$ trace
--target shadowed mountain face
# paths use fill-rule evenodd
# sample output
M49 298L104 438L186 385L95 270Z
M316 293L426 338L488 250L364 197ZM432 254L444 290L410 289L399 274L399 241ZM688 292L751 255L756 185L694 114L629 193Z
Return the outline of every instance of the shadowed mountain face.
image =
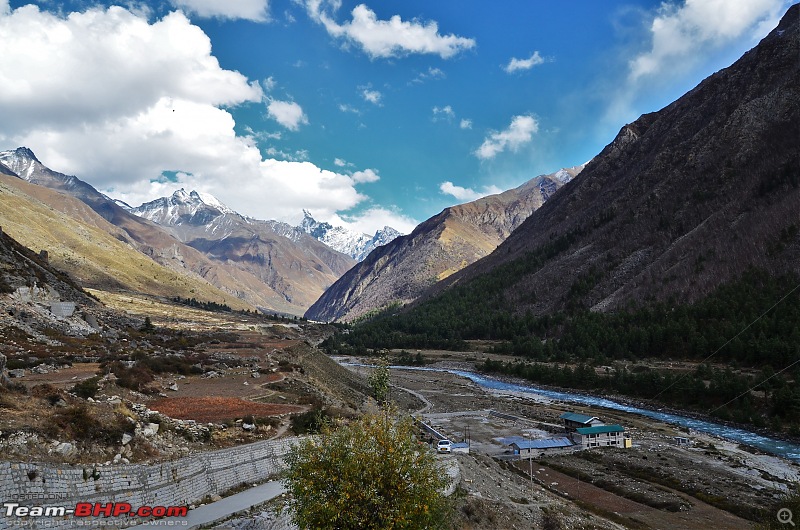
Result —
M322 296L306 313L307 318L323 321L351 320L371 311L397 303L407 303L413 301L427 288L490 253L518 226L560 187L580 172L583 165L548 175L537 177L517 188L468 203L447 208L437 215L420 224L410 235L399 237L370 253L368 257L349 271L331 287Z
M495 275L499 291L486 294L511 312L541 314L573 307L585 307L603 311L656 300L694 301L752 266L768 272L800 271L800 32L798 25L799 6L792 6L777 28L732 66L711 76L673 104L623 127L616 139L586 166L585 170L531 216L488 257L430 289L425 298L431 298L458 283L468 289L473 279Z

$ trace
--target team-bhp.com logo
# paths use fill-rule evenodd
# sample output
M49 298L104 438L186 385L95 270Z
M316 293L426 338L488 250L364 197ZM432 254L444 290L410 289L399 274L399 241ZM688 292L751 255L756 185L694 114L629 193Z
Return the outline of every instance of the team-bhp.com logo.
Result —
M67 516L80 517L138 517L142 518L185 517L188 513L188 506L142 506L135 509L130 503L77 503L74 507L60 506L24 506L18 503L6 502L3 510L5 517L63 517Z

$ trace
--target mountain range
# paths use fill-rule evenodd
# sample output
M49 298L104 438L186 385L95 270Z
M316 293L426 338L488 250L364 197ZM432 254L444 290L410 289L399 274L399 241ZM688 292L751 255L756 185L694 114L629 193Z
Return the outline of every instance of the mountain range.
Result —
M417 226L411 234L399 237L371 252L368 257L351 269L332 286L310 307L305 316L318 321L351 320L394 304L405 304L414 300L435 283L488 255L526 219L560 188L581 172L584 166L577 166L546 175L539 176L512 190L448 208Z
M262 221L243 216L223 204L211 195L180 189L168 197L163 197L131 209L131 213L157 224L181 242L202 253L214 261L247 273L257 279L282 298L284 307L294 314L302 313L325 289L334 282L356 262L352 258L332 249L300 229L278 221ZM268 308L277 307L274 302Z
M328 248L296 229L288 228L302 240L300 245L273 231L268 222L255 223L254 231L236 231L236 223L245 224L234 212L226 211L224 219L235 224L227 249L215 244L212 237L192 238L198 249L184 243L160 225L130 212L129 207L105 196L81 179L54 171L42 164L31 150L23 147L0 153L0 162L8 186L21 190L23 194L62 214L59 221L33 214L26 219L19 212L32 209L17 196L15 209L4 209L0 214L0 220L12 236L31 248L45 248L54 256L55 262L90 287L139 290L153 294L201 298L235 307L259 307L269 311L299 315L343 272L353 263L351 259ZM73 222L88 224L111 235L118 243L136 251L157 264L172 270L173 274L155 273L149 277L139 273L151 267L139 264L138 271L126 265L138 263L138 259L119 261L120 257L130 255L116 246L100 245L106 250L73 240L75 235L86 233L85 229L75 227L60 239L50 234ZM176 223L175 232L201 230L191 223ZM32 224L46 225L41 232L35 233L25 227ZM84 263L106 263L95 267L84 267ZM114 270L107 265L116 262L122 270ZM176 282L187 287L175 289Z

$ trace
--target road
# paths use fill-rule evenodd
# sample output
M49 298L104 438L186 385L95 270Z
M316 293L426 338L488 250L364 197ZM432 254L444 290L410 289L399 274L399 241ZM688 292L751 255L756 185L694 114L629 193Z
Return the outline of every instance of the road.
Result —
M277 497L286 491L281 481L271 481L225 498L219 501L204 505L189 511L187 517L177 517L160 519L128 528L128 530L134 529L139 530L146 529L150 530L161 527L176 527L184 529L192 529L222 520L234 514Z

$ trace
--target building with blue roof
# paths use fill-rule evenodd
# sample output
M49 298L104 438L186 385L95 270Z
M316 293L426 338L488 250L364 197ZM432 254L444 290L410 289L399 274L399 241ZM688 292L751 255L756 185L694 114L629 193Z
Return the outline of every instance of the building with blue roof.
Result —
M523 457L527 457L533 454L538 454L548 449L561 449L571 447L575 444L567 437L560 437L554 438L537 439L522 441L516 441L510 444L514 454Z
M560 417L564 422L565 430L569 433L574 432L579 428L591 427L604 424L598 417L570 412L565 412Z

